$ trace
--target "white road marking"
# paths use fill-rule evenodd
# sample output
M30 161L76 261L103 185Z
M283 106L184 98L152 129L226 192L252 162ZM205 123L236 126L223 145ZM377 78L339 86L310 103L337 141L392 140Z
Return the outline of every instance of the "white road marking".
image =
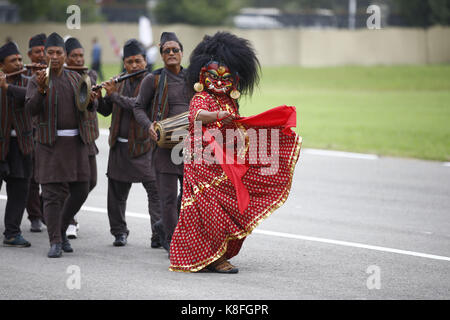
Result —
M267 230L255 229L253 233L292 239L311 241L331 244L372 250L406 255L419 257L437 260L450 261L450 257L429 254L392 248L379 246L369 245L360 243L336 240L316 237L271 231ZM150 219L149 215L138 213L126 211L126 216L128 216L143 219ZM107 209L100 208L83 206L80 210L89 211L107 213Z
M296 234L272 231L258 229L253 231L253 233L276 237L301 240L318 242L331 244L349 247L394 253L417 257L437 260L450 261L450 257L440 256L432 254L384 247L365 244L361 243L337 240L316 237L306 236ZM86 206L82 206L80 210L84 211L105 213L109 212L105 208L101 208ZM126 216L141 219L150 219L149 215L130 211L126 211ZM7 200L6 196L0 194L0 200Z
M337 245L372 250L406 255L424 258L437 260L450 261L450 257L436 255L392 248L359 243L316 237L293 234L266 230L256 229L252 233L285 238L318 242ZM91 212L107 213L107 209L87 206L82 206L80 210ZM149 215L135 212L126 211L126 216L144 219L150 219ZM0 195L0 200L5 200L8 198L4 195Z
M444 166L450 167L450 162L444 162L443 165Z
M429 254L417 252L398 249L378 246L362 244L360 243L344 241L315 237L284 233L265 230L255 230L254 233L258 233L266 235L273 236L302 240L319 242L338 245L366 249L400 254L413 256L431 259L439 260L450 261L450 257Z
M94 212L107 213L107 209L103 208L92 207L88 206L82 206L80 210L90 212ZM145 214L130 212L131 211L126 211L126 216L144 219L150 219L150 216Z
M339 151L327 150L316 149L304 148L302 151L303 154L307 154L323 156L341 157L346 158L360 159L369 160L378 160L379 156L372 154L368 154L356 153Z

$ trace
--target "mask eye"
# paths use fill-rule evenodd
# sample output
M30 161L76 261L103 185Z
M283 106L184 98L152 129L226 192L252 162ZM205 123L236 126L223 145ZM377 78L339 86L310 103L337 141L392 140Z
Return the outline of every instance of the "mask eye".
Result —
M208 70L208 73L211 78L216 80L218 79L218 75L216 71L217 70Z

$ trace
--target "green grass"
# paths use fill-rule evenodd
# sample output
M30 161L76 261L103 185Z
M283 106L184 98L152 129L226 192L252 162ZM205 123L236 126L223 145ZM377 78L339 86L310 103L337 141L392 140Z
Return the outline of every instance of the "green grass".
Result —
M253 115L273 107L286 104L297 107L298 122L296 130L303 138L303 146L309 148L319 148L359 152L375 153L381 155L450 161L450 65L430 66L360 67L338 67L316 68L286 67L263 67L260 85L252 97L241 99L241 114L246 115ZM109 77L118 73L119 65L106 65L104 71ZM109 121L102 120L102 126L109 127Z
M244 99L241 103L241 110L244 115L254 114L275 106L285 104L297 107L298 121L297 132L303 137L304 147L375 153L383 155L450 161L450 65L433 66L360 67L308 68L292 67L264 68L261 80L260 89L256 91L251 99Z

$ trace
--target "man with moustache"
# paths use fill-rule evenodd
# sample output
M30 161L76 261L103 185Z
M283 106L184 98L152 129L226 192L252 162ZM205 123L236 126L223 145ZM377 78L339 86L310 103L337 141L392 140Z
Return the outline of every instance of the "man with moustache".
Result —
M28 218L31 224L30 232L42 232L42 227L43 216L42 209L42 200L40 194L39 184L35 181L34 176L31 176L28 199L26 208L28 213ZM43 32L30 38L29 45L28 56L32 65L41 66L46 64L44 52L44 48L46 39L46 36ZM28 69L26 75L31 78L35 72L40 69L34 68ZM33 164L34 168L34 150L32 154ZM38 125L34 123L34 131Z
M190 93L187 89L185 77L186 72L181 65L183 54L183 47L174 32L163 32L160 39L160 53L165 66L161 69L156 70L144 79L133 111L138 123L147 130L151 138L156 142L157 136L153 126L160 113L160 120L180 114L189 110ZM171 149L158 148L154 143L154 163L161 208L161 221L155 225L159 233L162 245L168 252L172 235L177 224L181 198L178 197L177 181L182 187L183 173L183 164L174 164L171 159ZM160 98L158 92L163 92Z
M66 64L69 67L84 67L85 63L84 56L84 49L78 39L71 37L65 41L66 55L67 53ZM99 153L95 141L89 144L89 158L91 174L91 177L89 185L89 192L91 192L97 183L97 170L96 155ZM73 217L66 231L66 234L69 239L76 239L79 228L78 222ZM92 112L88 112L86 114L93 123L98 137L98 118L96 113ZM87 73L90 79L92 85L96 84L97 78L97 73L93 70L88 70ZM78 203L67 203L66 208L71 211L79 209ZM76 71L81 75L87 71L80 70ZM74 216L77 212L77 211L73 212Z
M34 146L32 132L32 122L30 110L24 107L27 82L28 78L20 74L6 78L6 75L23 69L23 61L17 47L14 43L10 42L0 48L0 98L0 189L5 180L8 199L6 204L4 220L5 227L3 245L14 247L27 247L31 245L21 234L20 227L26 204L30 180L32 173L32 161L31 156Z
M161 247L160 242L153 225L160 219L159 199L152 164L151 143L148 131L138 124L134 117L133 108L142 80L147 72L140 75L130 78L117 85L111 80L103 84L107 94L104 99L99 98L98 111L105 116L112 114L109 140L110 148L108 163L108 194L107 207L111 234L115 237L114 246L126 246L129 233L125 219L126 203L132 183L142 183L147 193L149 214L151 219L151 248ZM146 69L145 51L141 44L134 38L125 43L123 51L123 60L127 75Z
M47 39L45 47L46 62L50 67L50 76L47 84L45 71L38 71L28 83L26 99L26 107L31 108L33 115L39 116L39 125L37 135L35 175L37 182L41 184L44 204L44 216L46 221L50 244L49 258L60 258L63 252L74 252L66 235L66 231L74 213L66 209L67 202L82 204L86 199L89 192L90 171L89 156L89 146L96 138L95 127L85 112L95 112L95 107L92 111L81 112L77 109L75 98L77 87L81 78L78 73L64 69L64 63L66 56L64 40L56 33L52 33ZM92 102L87 110L92 110Z

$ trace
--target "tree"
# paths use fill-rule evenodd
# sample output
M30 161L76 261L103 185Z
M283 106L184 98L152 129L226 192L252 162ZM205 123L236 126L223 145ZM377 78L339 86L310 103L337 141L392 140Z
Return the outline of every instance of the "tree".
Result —
M408 26L424 27L428 27L434 24L450 25L450 0L394 0L393 2L394 10L405 19Z
M431 21L433 24L450 25L450 0L428 0L431 11Z
M396 3L398 9L398 13L403 17L405 21L408 26L416 26L425 28L431 25L430 19L431 11L429 4L427 0L397 0Z
M239 5L238 1L212 0L166 0L162 1L160 0L154 10L154 13L158 23L183 23L197 25L225 25L232 16L237 13L241 6Z

